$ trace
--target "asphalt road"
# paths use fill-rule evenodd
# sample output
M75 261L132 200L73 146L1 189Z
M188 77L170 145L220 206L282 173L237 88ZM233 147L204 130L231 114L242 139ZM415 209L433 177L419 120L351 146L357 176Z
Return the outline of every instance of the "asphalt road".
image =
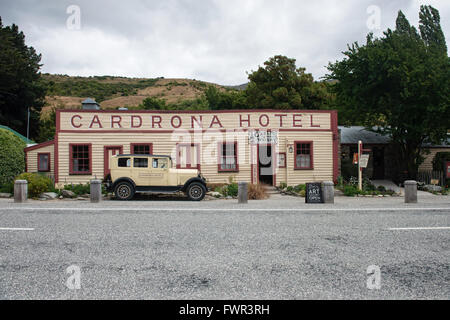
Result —
M441 200L417 205L405 205L398 199L374 199L338 200L335 206L307 206L296 199L281 199L253 202L246 206L237 206L234 201L210 201L201 203L156 201L108 202L98 205L76 202L33 202L23 205L13 205L10 200L0 202L0 299L297 299L450 299L450 202L447 197ZM381 273L381 289L367 289L367 268L372 265L379 266ZM80 290L70 290L65 283L70 276L66 271L71 264L81 268ZM396 230L390 228L412 228L435 228Z

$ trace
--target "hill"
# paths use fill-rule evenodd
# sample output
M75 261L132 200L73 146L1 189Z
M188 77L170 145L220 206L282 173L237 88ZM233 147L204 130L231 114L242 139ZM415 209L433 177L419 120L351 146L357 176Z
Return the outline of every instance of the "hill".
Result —
M165 100L167 104L174 103L179 103L196 99L202 97L205 90L212 85L224 91L231 89L219 85L202 81L187 79L143 78L131 78L108 76L80 77L73 77L65 75L59 75L43 74L42 77L44 83L48 89L46 100L47 103L43 113L44 114L53 107L59 108L72 109L80 108L83 100L88 97L95 98L103 109L115 109L121 107L135 107L141 104L144 99L148 97L154 97Z

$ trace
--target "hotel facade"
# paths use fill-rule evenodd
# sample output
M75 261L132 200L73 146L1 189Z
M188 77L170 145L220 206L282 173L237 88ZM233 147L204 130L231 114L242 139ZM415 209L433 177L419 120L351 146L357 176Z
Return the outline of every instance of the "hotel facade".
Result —
M208 111L180 111L57 110L55 140L25 148L27 172L39 172L53 176L57 188L67 184L75 184L86 183L95 178L104 179L109 173L109 159L111 155L122 154L150 154L171 156L174 168L198 168L210 184L227 183L231 180L276 185L283 183L292 186L302 183L324 181L336 181L339 173L338 153L339 145L339 137L336 111L319 110L246 110Z

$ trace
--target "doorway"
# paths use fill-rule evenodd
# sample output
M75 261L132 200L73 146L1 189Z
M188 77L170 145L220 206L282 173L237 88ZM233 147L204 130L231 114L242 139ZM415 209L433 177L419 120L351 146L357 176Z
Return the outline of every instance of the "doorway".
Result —
M373 147L373 179L376 180L383 180L385 177L385 173L384 175L385 170L384 161L384 148L382 147Z
M270 185L274 185L274 166L272 145L268 144L266 145L258 145L258 178L260 183L264 183Z
M105 177L110 174L110 165L109 161L110 157L115 155L119 155L123 153L123 147L121 146L105 146L104 149L104 177Z

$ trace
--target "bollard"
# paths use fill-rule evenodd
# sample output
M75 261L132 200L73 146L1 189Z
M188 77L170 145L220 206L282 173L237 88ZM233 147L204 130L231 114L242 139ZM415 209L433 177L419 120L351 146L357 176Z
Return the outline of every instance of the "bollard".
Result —
M90 199L91 203L98 203L100 202L102 198L102 194L101 190L102 182L99 180L91 180L90 183Z
M418 202L417 195L417 182L412 180L409 180L404 182L405 196L405 203L416 203Z
M16 180L14 186L14 202L17 203L23 203L27 201L28 195L28 182L25 180Z
M324 203L334 204L334 183L331 181L324 181L322 184L322 191Z
M244 204L248 203L248 183L246 182L239 182L238 185L238 203L240 204Z

